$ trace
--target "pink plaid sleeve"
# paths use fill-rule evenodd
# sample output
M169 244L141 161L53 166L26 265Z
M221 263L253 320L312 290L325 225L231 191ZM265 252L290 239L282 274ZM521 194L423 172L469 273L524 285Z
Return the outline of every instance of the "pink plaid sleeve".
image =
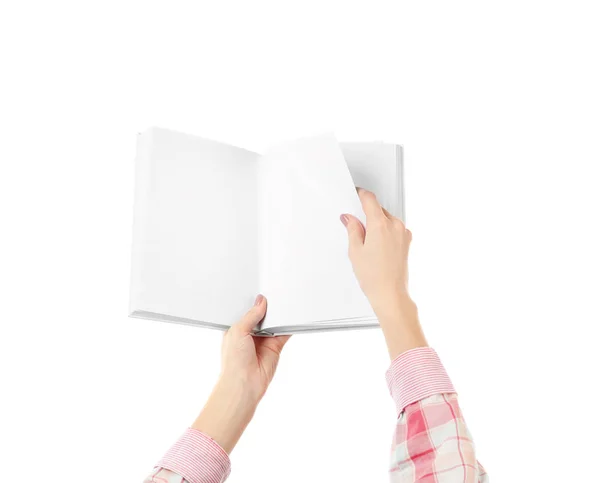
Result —
M229 457L225 451L211 438L199 431L189 428L164 456L158 463L154 472L146 479L144 483L223 483L229 476L231 467Z
M399 414L393 440L390 468L391 483L489 483L488 477L482 466L477 462L474 445L460 409L454 388L435 351L430 348L417 348L404 353L394 360L386 375L387 382Z

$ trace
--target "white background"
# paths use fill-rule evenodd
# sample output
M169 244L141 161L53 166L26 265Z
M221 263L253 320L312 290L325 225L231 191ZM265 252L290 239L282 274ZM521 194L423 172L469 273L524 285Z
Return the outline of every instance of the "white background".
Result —
M408 224L414 234L410 281L430 343L438 350L454 381L481 460L496 482L594 481L600 429L597 398L599 296L600 28L596 2L570 1L437 2L256 1L160 2L104 1L3 2L0 12L0 230L0 375L0 456L3 481L140 481L199 411L218 373L220 332L127 318L135 133L153 124L260 150L283 139L334 129L340 140L384 140L405 145ZM380 332L295 336L285 351L276 380L233 456L232 482L384 482L395 413L385 385L386 353Z

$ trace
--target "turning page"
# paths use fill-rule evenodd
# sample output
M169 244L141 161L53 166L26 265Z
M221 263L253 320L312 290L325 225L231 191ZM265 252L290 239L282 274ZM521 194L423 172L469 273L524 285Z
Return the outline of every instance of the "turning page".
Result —
M354 276L347 254L347 233L339 218L342 213L352 213L364 222L364 214L342 151L332 134L290 142L271 150L259 160L258 182L259 190L259 288L268 299L269 309L261 328L302 325L346 319L373 318L373 313Z
M398 145L380 142L351 142L340 144L346 162L353 179L355 185L366 189L375 193L380 204L393 215L405 221L403 174L402 147Z

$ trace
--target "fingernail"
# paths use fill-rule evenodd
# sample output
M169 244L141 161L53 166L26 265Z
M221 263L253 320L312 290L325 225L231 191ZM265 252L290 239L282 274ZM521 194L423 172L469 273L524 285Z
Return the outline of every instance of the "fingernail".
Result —
M261 304L264 298L265 297L261 294L258 294L255 300L255 304L253 305L257 306Z
M342 222L344 226L347 226L349 220L347 215L343 214L340 217L340 221Z

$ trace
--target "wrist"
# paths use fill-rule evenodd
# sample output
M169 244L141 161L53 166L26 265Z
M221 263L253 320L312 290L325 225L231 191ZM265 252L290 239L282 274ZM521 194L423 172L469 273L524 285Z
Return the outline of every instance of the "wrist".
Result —
M397 292L387 297L378 304L373 306L383 331L391 360L393 360L399 355L411 349L419 347L427 347L428 345L420 324L416 305L405 290L401 292Z
M228 453L232 451L253 416L259 401L241 386L224 380L219 380L205 406L191 427L200 431L213 439Z
M381 324L397 324L400 318L415 320L418 321L417 310L416 305L406 290L396 290L385 293L381 293L371 299L371 304Z

